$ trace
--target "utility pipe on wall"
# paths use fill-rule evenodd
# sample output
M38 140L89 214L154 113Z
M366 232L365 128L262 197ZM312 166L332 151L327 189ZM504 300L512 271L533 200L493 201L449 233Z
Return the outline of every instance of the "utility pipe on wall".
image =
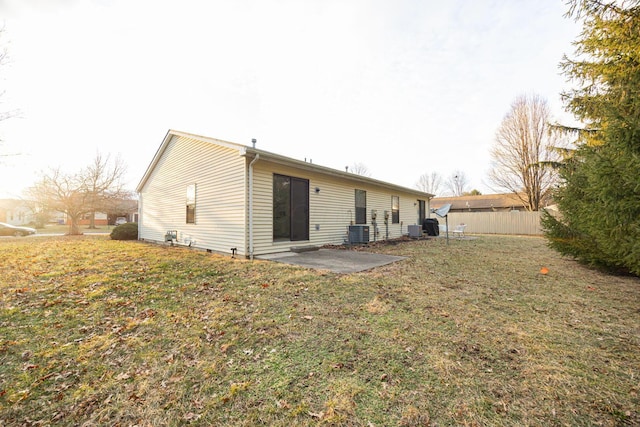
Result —
M257 162L259 158L259 154L256 154L255 158L250 162L249 167L249 256L252 261L254 258L254 253L253 230L253 165Z

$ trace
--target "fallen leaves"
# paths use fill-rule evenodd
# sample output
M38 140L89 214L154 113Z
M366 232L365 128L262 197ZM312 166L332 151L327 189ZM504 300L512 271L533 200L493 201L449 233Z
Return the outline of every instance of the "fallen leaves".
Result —
M324 415L325 415L324 412L310 412L309 410L308 414L310 417L315 418L320 420L323 419Z
M290 409L291 407L291 405L285 400L277 400L276 403L277 408L282 409Z
M123 372L114 377L118 381L122 381L127 380L131 378L131 375L127 372Z
M528 239L524 244L526 256L515 250L515 239L482 238L461 246L452 245L445 253L426 241L393 249L410 253L415 260L359 274L339 276L265 262L221 259L215 255L130 242L125 246L108 241L56 243L56 255L47 255L47 269L37 255L50 249L35 239L20 247L20 253L30 255L35 270L19 264L0 280L0 331L0 424L29 419L32 424L97 425L160 425L171 419L180 424L209 425L356 425L486 424L499 412L540 425L551 423L573 425L578 416L605 425L614 422L610 414L595 407L579 406L597 395L619 402L615 412L634 421L636 393L618 393L611 390L633 390L636 384L616 373L631 370L638 361L630 331L637 330L635 281L607 278L564 260L551 260L542 243ZM550 284L537 273L542 263L557 273ZM549 419L550 405L566 402L553 420ZM605 370L597 364L604 354L615 369ZM572 376L567 375L567 345L571 352ZM462 402L470 402L466 412L455 412ZM471 343L461 350L457 342ZM539 393L533 397L526 387Z
M378 295L376 295L373 299L366 303L365 308L369 313L374 314L384 314L389 311L391 307L383 298Z
M185 414L183 418L186 421L195 421L199 420L202 416L202 414L197 414L193 412L189 412Z

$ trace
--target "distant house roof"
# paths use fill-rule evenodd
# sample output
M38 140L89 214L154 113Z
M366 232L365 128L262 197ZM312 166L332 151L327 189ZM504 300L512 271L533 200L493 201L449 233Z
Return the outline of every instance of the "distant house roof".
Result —
M431 207L436 209L446 204L451 204L451 210L457 211L466 210L486 210L525 209L524 203L514 194L508 193L505 194L473 195L453 197L438 197L431 199Z
M19 207L22 207L26 205L26 203L24 200L16 199L0 199L0 208L7 209L15 209Z

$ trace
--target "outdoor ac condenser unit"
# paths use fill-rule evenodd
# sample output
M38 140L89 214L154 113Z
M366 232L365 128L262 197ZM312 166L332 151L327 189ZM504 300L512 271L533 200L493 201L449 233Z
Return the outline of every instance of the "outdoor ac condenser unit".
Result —
M422 236L422 226L420 225L409 225L408 228L408 232L410 237L413 238L418 238Z
M349 225L349 244L358 244L369 243L369 225Z

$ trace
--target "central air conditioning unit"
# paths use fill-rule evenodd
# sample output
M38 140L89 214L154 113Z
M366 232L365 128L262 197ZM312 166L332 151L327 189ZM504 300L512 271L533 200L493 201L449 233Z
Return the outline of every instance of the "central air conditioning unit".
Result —
M418 238L422 236L422 226L420 225L409 225L408 228L409 237L414 238Z
M349 238L349 244L358 244L369 243L369 231L370 227L367 225L350 225L348 230Z

